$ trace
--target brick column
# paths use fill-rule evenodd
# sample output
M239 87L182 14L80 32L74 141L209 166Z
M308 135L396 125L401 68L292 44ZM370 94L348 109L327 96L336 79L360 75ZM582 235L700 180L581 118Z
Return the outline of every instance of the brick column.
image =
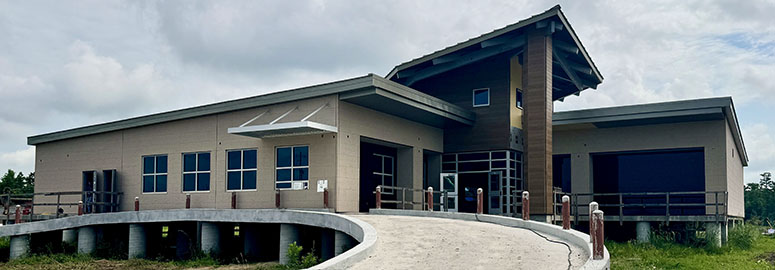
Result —
M526 189L531 193L531 214L540 216L551 214L552 186L552 115L553 111L552 96L552 35L547 35L545 29L536 29L532 26L527 35L527 41L523 59L524 64L523 75L523 86L525 98L526 166Z

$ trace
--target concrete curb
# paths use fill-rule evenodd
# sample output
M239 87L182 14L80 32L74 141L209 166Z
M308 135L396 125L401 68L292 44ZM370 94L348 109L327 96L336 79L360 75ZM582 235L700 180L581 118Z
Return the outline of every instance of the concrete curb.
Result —
M219 222L264 223L274 223L299 224L332 229L348 234L360 243L344 253L339 255L313 267L310 269L344 269L366 258L375 250L377 233L371 225L361 220L333 213L314 211L263 209L254 210L244 209L174 209L168 210L132 211L78 216L28 223L9 225L0 227L0 237L21 235L76 228L93 225L147 223L189 221Z
M606 247L604 251L604 258L601 260L592 260L592 246L589 242L589 235L583 233L575 230L563 230L562 227L546 223L534 221L525 221L521 219L492 215L479 215L470 213L445 212L410 210L378 209L370 209L369 213L375 215L391 215L404 216L427 217L444 218L471 221L482 221L507 226L530 229L545 235L550 235L565 241L575 246L579 247L587 253L588 259L579 269L589 270L606 269L610 269L610 255Z

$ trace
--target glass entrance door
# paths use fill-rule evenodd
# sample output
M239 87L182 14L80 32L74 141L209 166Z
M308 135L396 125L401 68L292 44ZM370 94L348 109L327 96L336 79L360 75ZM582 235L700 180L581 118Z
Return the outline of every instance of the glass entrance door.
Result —
M458 212L458 194L457 190L458 182L458 175L455 173L441 173L440 182L440 186L441 190L447 191L447 200L448 201L444 202L449 212Z
M494 215L498 215L502 214L501 205L501 195L502 171L494 171L489 173L488 190L487 194L489 201L488 209L488 213Z

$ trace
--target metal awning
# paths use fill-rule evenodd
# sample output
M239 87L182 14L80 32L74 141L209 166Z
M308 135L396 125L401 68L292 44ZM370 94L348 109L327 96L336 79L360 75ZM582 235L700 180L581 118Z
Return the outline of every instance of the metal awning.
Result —
M299 121L278 123L278 122L299 107L295 107L285 113L267 124L257 125L248 125L261 117L269 111L263 112L238 127L229 128L227 133L257 138L265 138L303 135L327 133L335 133L339 131L337 127L307 120L329 104L326 103L321 106L303 118Z

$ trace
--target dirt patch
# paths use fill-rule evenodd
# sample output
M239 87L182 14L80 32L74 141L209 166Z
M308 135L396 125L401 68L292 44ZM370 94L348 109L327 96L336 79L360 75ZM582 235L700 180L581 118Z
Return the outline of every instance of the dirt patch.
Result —
M756 257L757 261L759 262L764 261L768 263L770 265L775 265L775 252L766 252L768 253L761 254Z

